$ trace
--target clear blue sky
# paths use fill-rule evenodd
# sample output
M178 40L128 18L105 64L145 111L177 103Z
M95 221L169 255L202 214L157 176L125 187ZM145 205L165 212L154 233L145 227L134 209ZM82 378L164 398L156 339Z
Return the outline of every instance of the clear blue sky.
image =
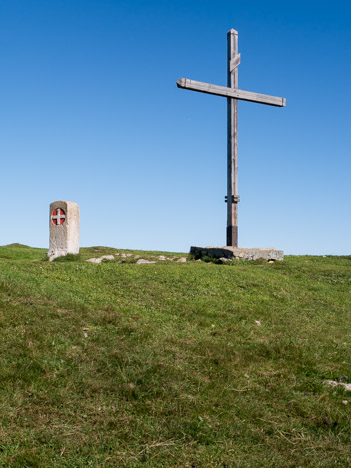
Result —
M226 85L226 33L231 28L238 29L241 60L239 68L240 89L287 97L287 107L282 109L246 102L239 102L239 245L247 247L276 247L290 254L351 254L351 158L350 110L351 106L351 4L347 1L201 1L35 0L0 0L1 105L0 110L1 197L2 203L0 245L16 242L48 248L49 202L62 199L77 202L81 211L81 246L106 245L120 248L188 251L190 245L224 245L226 228L226 103L224 98L178 89L175 82L180 77Z

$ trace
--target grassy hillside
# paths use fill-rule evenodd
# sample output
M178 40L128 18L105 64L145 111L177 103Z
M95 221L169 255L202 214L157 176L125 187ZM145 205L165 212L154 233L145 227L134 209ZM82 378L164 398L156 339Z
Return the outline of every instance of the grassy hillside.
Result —
M47 263L44 250L13 245L0 248L0 406L0 466L23 467L149 466L202 467L346 467L351 465L350 444L351 393L340 387L329 387L325 382L329 379L351 384L351 257L287 257L283 263L238 262L222 265L200 262L177 263L168 260L154 264L136 265L134 256L98 264L86 263L86 258L116 252L105 248L83 249L79 261ZM153 258L160 253L143 253L142 258Z

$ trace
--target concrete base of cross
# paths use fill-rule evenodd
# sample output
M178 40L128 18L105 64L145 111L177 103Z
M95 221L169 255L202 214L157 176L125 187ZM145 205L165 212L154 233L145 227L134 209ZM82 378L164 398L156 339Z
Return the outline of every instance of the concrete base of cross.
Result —
M263 259L269 261L282 261L284 258L284 252L273 248L248 248L224 246L225 247L198 247L192 246L189 253L197 259L201 259L203 256L207 256L219 259L223 259L225 261L237 259L254 260Z

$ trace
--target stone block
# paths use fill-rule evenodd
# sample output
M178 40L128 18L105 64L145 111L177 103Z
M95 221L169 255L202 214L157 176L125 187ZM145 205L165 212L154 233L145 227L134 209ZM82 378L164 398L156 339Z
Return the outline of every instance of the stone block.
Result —
M50 204L50 216L49 220L50 230L50 241L48 255L50 262L56 258L70 254L79 254L79 207L76 203L65 201L56 201Z

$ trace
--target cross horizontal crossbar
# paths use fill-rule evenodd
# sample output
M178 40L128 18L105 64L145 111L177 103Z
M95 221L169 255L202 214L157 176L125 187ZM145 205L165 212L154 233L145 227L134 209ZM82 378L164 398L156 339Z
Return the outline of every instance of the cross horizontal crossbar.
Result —
M247 101L265 104L268 105L280 107L286 107L286 99L284 98L250 92L237 89L220 86L201 82L183 78L182 78L177 81L177 86L180 88L187 89L204 93Z

